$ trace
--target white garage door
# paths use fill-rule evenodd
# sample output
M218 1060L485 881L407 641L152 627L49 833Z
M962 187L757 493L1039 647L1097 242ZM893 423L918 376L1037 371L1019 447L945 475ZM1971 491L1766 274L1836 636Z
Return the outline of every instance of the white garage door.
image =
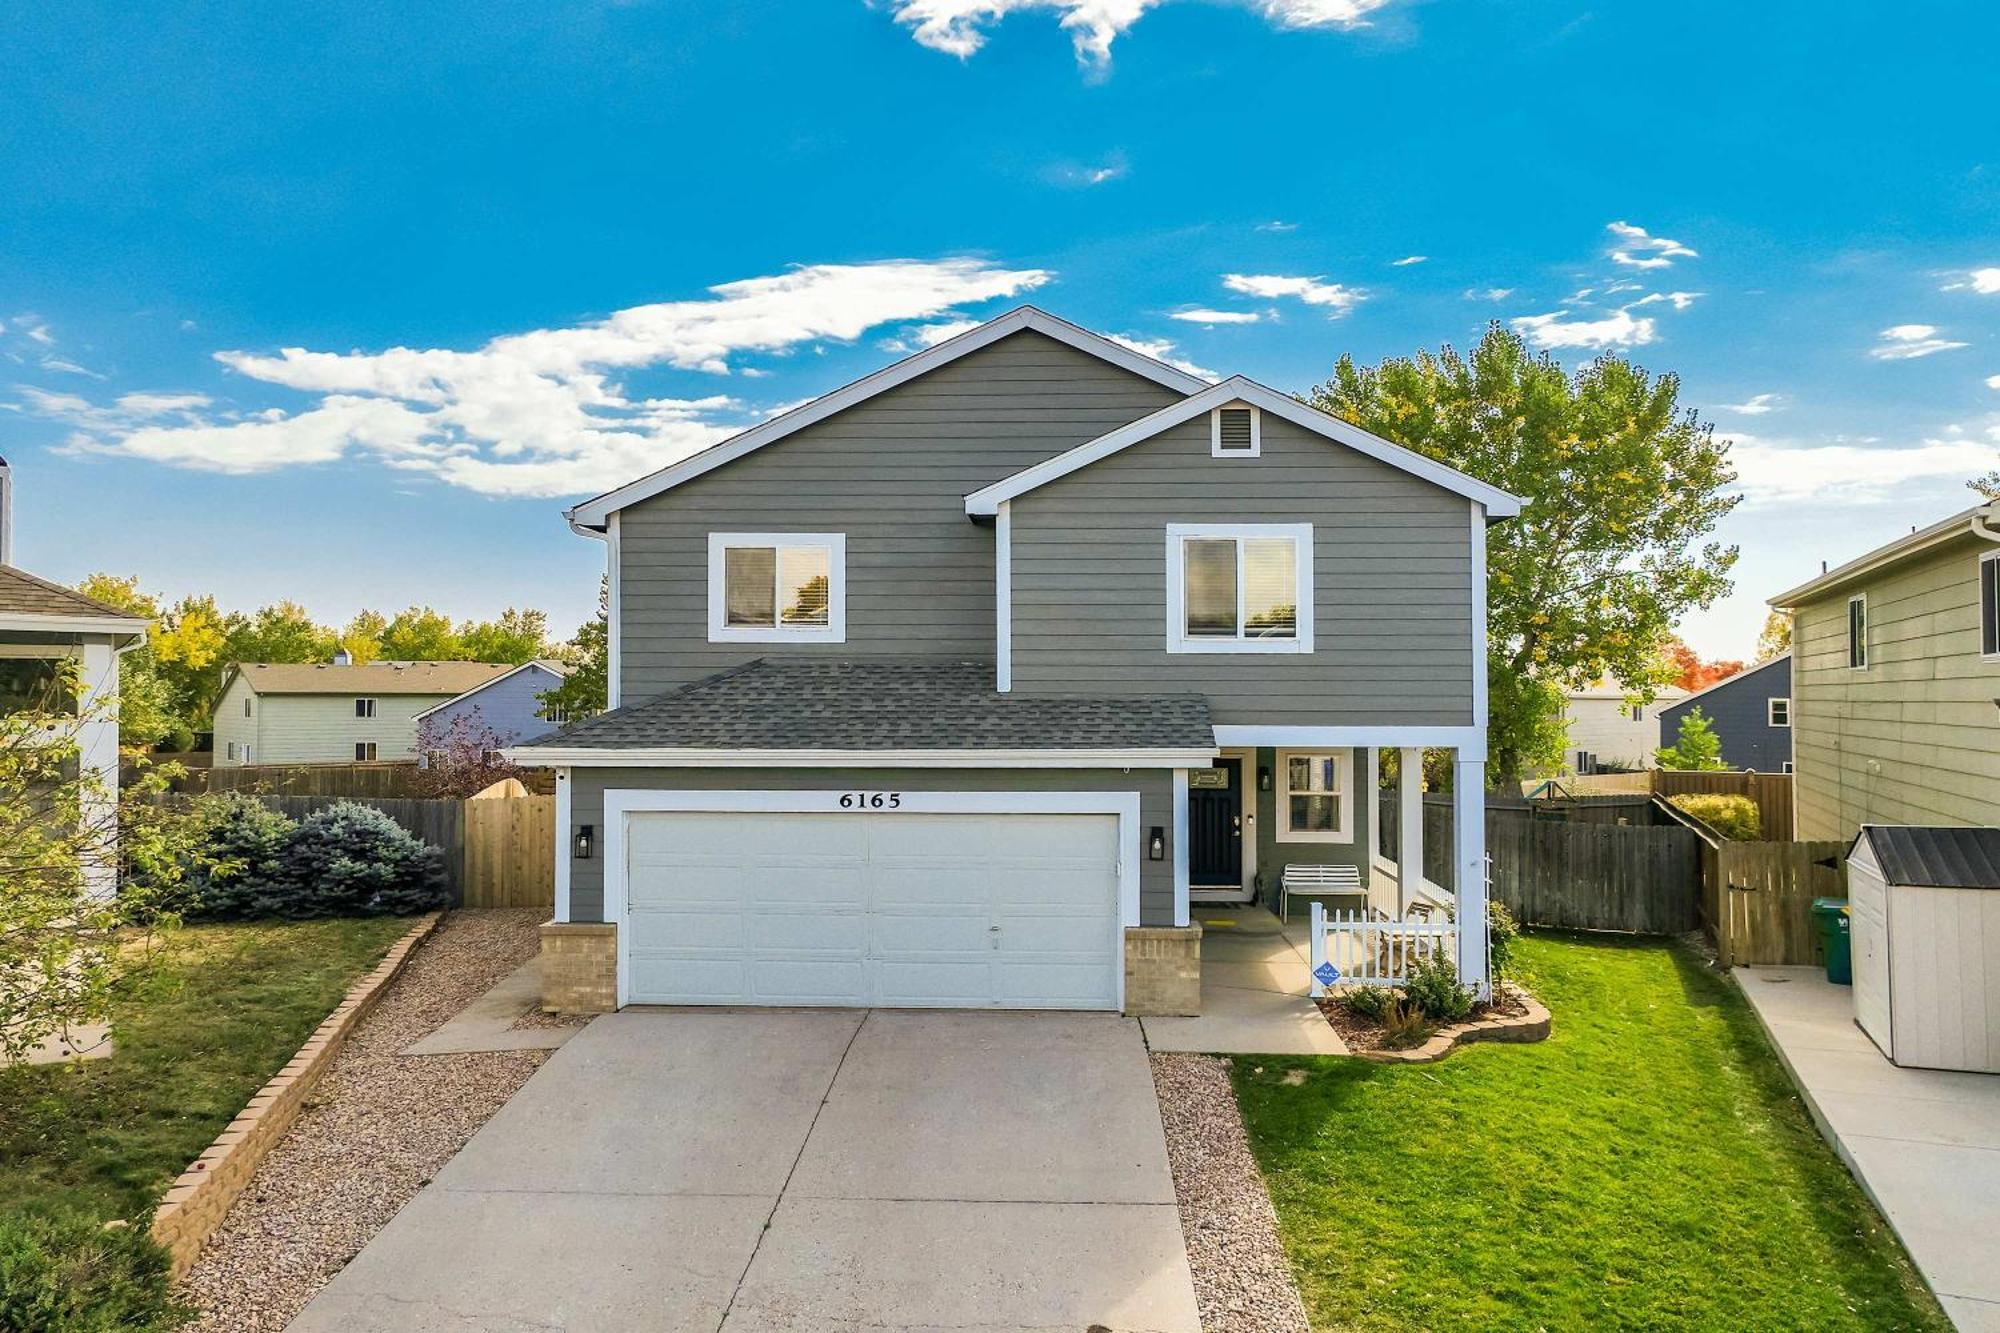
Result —
M1117 818L1109 815L871 814L662 812L631 814L627 828L629 1001L633 1003L1054 1008L1115 1008L1118 963Z

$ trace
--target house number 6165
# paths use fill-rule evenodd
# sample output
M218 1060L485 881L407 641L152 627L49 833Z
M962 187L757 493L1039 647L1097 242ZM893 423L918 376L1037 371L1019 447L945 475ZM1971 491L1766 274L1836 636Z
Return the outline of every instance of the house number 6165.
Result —
M838 805L845 810L890 809L900 808L902 797L901 792L849 792L840 795Z

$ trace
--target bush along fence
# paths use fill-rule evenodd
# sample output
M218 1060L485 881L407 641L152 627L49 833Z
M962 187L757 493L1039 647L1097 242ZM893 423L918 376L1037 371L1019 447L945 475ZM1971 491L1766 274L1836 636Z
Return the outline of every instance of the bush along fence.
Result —
M1692 794L1743 795L1758 806L1763 837L1774 842L1788 842L1794 835L1793 775L1742 771L1649 770L1640 772L1590 775L1555 779L1554 784L1565 795L1576 797L1622 795L1671 797ZM1538 791L1544 784L1530 781L1525 788Z

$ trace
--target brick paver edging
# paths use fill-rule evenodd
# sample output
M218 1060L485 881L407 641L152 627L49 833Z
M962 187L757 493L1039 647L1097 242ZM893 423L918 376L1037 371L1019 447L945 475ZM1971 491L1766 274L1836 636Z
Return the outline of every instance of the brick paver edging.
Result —
M355 984L285 1066L267 1082L211 1144L180 1175L156 1209L150 1229L153 1238L168 1250L176 1280L192 1266L206 1240L221 1224L231 1204L247 1184L264 1157L284 1135L351 1032L372 1009L418 945L436 928L444 913L427 913L391 947L379 965Z
M1353 1052L1361 1058L1386 1063L1430 1063L1441 1059L1459 1045L1479 1041L1518 1043L1537 1042L1548 1038L1553 1020L1547 1008L1525 991L1510 987L1527 1011L1520 1015L1487 1017L1444 1027L1422 1045L1406 1050L1374 1050Z

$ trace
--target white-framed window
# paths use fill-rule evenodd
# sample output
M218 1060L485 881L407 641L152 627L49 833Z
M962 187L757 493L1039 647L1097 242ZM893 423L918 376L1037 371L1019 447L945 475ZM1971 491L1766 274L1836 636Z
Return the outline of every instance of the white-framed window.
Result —
M845 539L842 533L710 533L708 556L709 641L713 642L805 642L838 643L845 642Z
M1980 614L1981 656L1988 661L2000 660L2000 550L1983 553L1979 560L1979 577L1978 581Z
M1785 774L1794 774L1794 765L1793 761L1783 761L1781 771Z
M1630 720L1636 722L1640 722L1644 721L1644 704L1633 704L1628 706Z
M1240 402L1215 408L1211 414L1211 454L1219 458L1261 456L1261 412L1256 408Z
M1866 594L1858 594L1849 598L1847 605L1847 646L1848 666L1852 669L1865 669L1868 665L1868 628Z
M246 695L243 700L243 716L247 718L252 716L252 698Z
M372 741L362 741L354 743L354 759L358 762L370 762L376 760L378 751L377 743Z
M226 743L226 758L230 761L236 761L239 757L239 746L237 741L230 741Z
M1313 536L1311 524L1169 524L1166 535L1167 621L1166 646L1169 653L1307 653L1313 650L1312 568Z
M1789 698L1781 697L1772 697L1767 700L1767 724L1773 727L1788 728L1791 724L1791 702Z
M358 719L374 719L377 715L377 699L370 697L361 697L354 700L354 717Z
M550 704L544 706L540 711L539 716L544 720L557 725L565 725L569 719L567 710L560 705Z
M1278 762L1281 778L1278 814L1280 840L1290 842L1352 842L1352 786L1348 751L1279 751Z

